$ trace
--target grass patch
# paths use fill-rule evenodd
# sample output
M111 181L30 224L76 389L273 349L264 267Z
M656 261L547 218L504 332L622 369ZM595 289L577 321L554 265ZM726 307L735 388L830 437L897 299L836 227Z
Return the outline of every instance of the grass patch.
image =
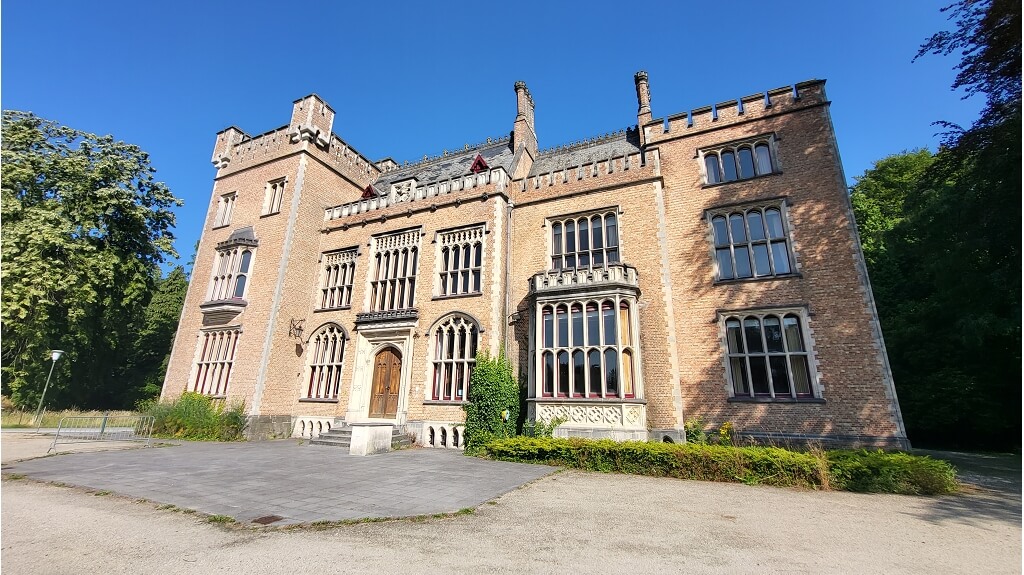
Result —
M218 515L211 515L206 518L209 523L222 524L232 524L236 522L234 518L230 516L217 514Z
M920 495L938 495L956 491L955 469L944 461L904 453L862 450L796 451L774 447L740 447L689 443L675 444L649 442L550 438L517 437L491 441L482 448L486 456L501 460L556 465L591 471L612 472L708 481L735 482L747 484Z
M119 416L134 416L139 414L133 411L111 411L89 410L69 409L51 412L45 411L41 414L41 421L39 427L46 428L56 428L63 417L101 417L107 414L112 417ZM0 428L36 428L32 423L34 412L4 409L0 415Z
M106 490L102 490L94 493L94 496L107 496L111 495L111 491Z
M223 401L215 400L197 393L184 393L175 400L167 402L150 402L141 406L143 413L154 417L153 436L158 437L189 440L210 441L235 441L243 439L243 434L247 425L244 404L225 406Z
M8 473L3 475L3 479L11 481L17 481L25 479L26 475L18 473Z

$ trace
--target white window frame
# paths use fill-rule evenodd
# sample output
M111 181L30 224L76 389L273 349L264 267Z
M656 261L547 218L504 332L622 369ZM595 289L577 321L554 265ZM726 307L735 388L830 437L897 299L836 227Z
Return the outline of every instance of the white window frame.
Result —
M799 275L799 267L794 248L788 212L788 203L784 197L770 200L706 209L705 216L715 281L720 282L747 281L768 278L781 278ZM766 246L770 273L758 274L755 256L755 246ZM751 272L749 276L740 277L737 272L737 248L746 250L746 255ZM767 210L778 210L782 229L781 235L772 235L769 229ZM753 239L750 224L750 216L751 212L758 212L761 220L763 239ZM728 249L733 277L724 277L718 251ZM735 241L732 218L735 214L742 217L745 240ZM728 243L719 243L716 236L715 219L724 218ZM785 246L784 261L772 247L781 244ZM787 271L777 271L788 267Z
M240 327L231 327L200 330L197 343L196 354L195 372L189 383L189 391L212 397L226 397L229 385L234 360L237 354L238 342L242 331Z
M251 284L248 280L252 273L256 254L255 246L238 244L217 249L211 269L211 279L206 301L234 300L245 300ZM245 252L250 254L247 268L242 269ZM239 282L243 282L242 295L235 295L238 289Z
M337 323L329 322L317 329L308 341L307 369L300 400L321 401L337 401L344 372L344 358L349 338L347 332Z
M728 311L719 311L717 316L728 397L737 400L760 401L822 401L822 388L819 378L815 345L807 311L805 307L778 307ZM789 395L776 395L770 358L784 358L787 372ZM781 340L783 351L768 351L765 320L769 315L780 319ZM756 393L752 379L753 369L750 359L754 357L764 357L768 389L768 393ZM793 357L805 358L806 374L809 381L809 394L799 394L794 375ZM786 336L785 318L795 316L799 323L799 334L804 350L792 350ZM751 353L745 320L752 318L759 320L760 350ZM738 353L730 350L729 320L738 320L744 349ZM739 367L745 370L747 393L738 393L733 363L734 359L740 361Z
M638 307L635 297L618 294L600 295L581 294L578 298L540 301L536 303L534 320L536 360L533 397L544 398L581 400L608 399L643 399L643 386L640 365ZM573 360L576 352L582 352L584 377L582 394L577 394ZM607 355L609 351L615 354L614 370L618 380L614 394L608 393L608 372ZM567 354L568 372L565 394L561 390L558 358L561 353ZM607 343L607 327L604 312L604 303L609 303L616 332L611 343ZM592 382L591 351L597 351L601 380L598 386ZM588 306L596 306L598 335L596 342L592 341ZM576 342L573 309L579 305L582 321L582 341ZM566 309L566 345L561 345L560 334L559 308ZM550 353L552 363L551 393L547 392L547 357ZM627 357L629 371L632 377L632 391L623 377ZM546 315L550 315L552 337L548 346ZM623 328L628 328L629 334L624 334ZM544 313L550 307L551 314Z
M438 231L435 236L436 253L434 297L442 298L481 294L483 289L483 264L485 256L485 238L487 231L484 223L455 229Z
M237 198L237 192L232 192L221 195L219 199L215 218L213 228L219 228L230 224L234 205Z
M350 308L356 270L356 261L359 255L357 248L353 247L335 251L323 253L321 257L320 280L320 291L316 309L321 310Z
M780 173L781 169L777 152L777 139L775 133L770 133L698 149L698 156L703 185L717 185L749 180L755 178ZM749 147L753 156L753 163L754 175L746 177L740 175L739 150L744 147ZM722 152L733 152L737 178L726 180L722 156ZM771 165L769 171L765 171L759 165L756 149L761 144L767 145ZM707 167L707 157L713 154L716 155L720 180L712 182Z
M261 215L266 216L276 214L280 212L287 181L287 177L283 177L266 182L265 195Z
M453 313L442 317L430 331L432 347L431 352L431 382L427 389L427 401L454 402L463 402L467 400L472 372L476 365L475 358L479 350L481 331L479 324L473 318L461 313ZM461 337L461 333L465 333L465 341Z
M415 307L415 293L421 253L420 246L421 231L419 227L415 229L393 232L373 237L370 242L372 255L370 259L367 277L366 309L370 312L389 311L411 309Z
M559 270L587 269L623 263L621 210L616 206L596 210L547 218L548 270ZM601 247L595 247L593 221L599 219L601 226ZM581 241L582 237L579 233L580 225L585 220L587 224L587 235L586 242ZM573 241L569 242L568 223L573 227ZM614 246L610 245L611 227L615 229ZM614 226L607 225L610 217L614 219ZM595 263L599 254L601 262ZM580 263L585 257L586 263Z

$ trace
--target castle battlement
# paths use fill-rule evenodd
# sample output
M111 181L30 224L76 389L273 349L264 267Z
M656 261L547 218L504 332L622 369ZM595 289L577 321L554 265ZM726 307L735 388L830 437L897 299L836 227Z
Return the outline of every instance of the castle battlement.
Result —
M634 170L644 167L655 158L655 152L639 152L634 153L615 155L605 159L587 162L531 176L519 182L519 191L525 191L536 190L562 184L571 184L583 180L589 180L612 174Z
M648 144L680 136L716 129L776 113L780 113L826 102L823 80L812 80L773 89L767 91L690 110L646 122L642 127Z

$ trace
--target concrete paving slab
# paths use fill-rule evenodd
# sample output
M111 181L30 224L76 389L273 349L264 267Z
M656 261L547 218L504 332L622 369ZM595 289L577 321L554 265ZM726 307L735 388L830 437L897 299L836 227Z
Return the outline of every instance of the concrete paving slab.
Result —
M226 444L210 443L186 443L176 446L128 451L77 453L7 464L3 470L46 481L55 481L193 509L204 513L230 515L243 523L269 514L286 518L274 525L325 520L329 521L456 512L464 507L474 507L556 470L550 467L484 460L463 456L461 452L436 449L412 449L364 457L347 455L340 450L307 445L291 440Z

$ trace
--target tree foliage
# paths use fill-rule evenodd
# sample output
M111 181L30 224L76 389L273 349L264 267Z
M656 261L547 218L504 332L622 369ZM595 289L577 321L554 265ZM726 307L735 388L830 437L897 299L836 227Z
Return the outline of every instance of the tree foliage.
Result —
M69 128L24 112L4 111L2 118L2 260L2 388L18 406L33 405L47 375L49 350L57 347L67 352L58 364L47 405L104 408L130 406L140 381L131 377L133 367L148 359L135 354L138 341L151 342L161 328L147 325L147 307L160 278L159 264L168 256L177 256L172 247L174 218L171 207L182 204L164 184L155 180L148 156L137 146Z
M910 441L920 444L972 447L1019 447L1021 434L1021 260L1020 247L1021 229L1020 2L964 0L950 7L958 29L936 34L922 48L919 56L927 53L948 54L959 51L963 57L953 89L965 88L968 95L985 94L986 107L977 121L966 129L948 124L942 147L934 156L924 150L883 159L857 181L851 193Z

